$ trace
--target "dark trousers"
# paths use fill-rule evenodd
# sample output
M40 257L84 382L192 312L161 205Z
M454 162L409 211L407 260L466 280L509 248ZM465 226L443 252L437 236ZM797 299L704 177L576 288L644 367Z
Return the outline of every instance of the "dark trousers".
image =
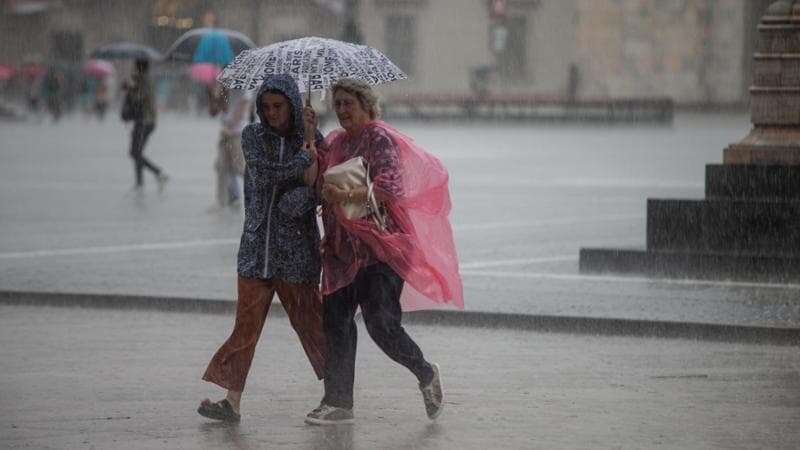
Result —
M131 137L130 155L134 162L136 186L143 186L143 172L144 168L149 169L154 175L158 176L162 171L143 155L144 148L149 137L155 128L155 124L147 124L140 122L135 122Z
M424 358L421 350L401 326L402 313L399 301L404 282L402 278L387 265L381 262L361 269L353 283L325 297L323 319L327 343L327 358L325 377L325 395L323 402L329 405L348 409L353 407L354 374L357 342L357 331L354 317L357 307L361 307L362 315L369 335L388 357L411 370L421 384L428 384L433 377L432 367Z

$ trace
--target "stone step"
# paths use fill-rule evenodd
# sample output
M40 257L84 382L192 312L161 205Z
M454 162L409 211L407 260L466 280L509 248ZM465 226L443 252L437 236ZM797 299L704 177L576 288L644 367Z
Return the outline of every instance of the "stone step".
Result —
M611 273L632 275L721 280L731 280L761 282L795 283L800 281L800 257L782 256L691 252L671 252L649 251L642 249L622 249L584 248L580 250L579 271L585 274L604 274Z
M661 199L648 199L647 210L647 249L651 251L685 251L721 253L744 253L800 256L800 201L771 201L724 199L691 200Z
M709 199L721 198L742 199L800 200L800 166L761 165L745 164L708 164L705 170L705 196Z
M794 145L790 146L772 145L764 145L732 144L723 150L723 163L727 165L789 165L796 166L800 165L800 147Z

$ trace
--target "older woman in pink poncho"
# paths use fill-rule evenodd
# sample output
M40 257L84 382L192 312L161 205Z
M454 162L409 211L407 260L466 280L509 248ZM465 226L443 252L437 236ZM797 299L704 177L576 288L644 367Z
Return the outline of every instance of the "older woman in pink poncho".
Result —
M378 118L377 99L368 84L345 78L333 86L333 106L342 128L331 132L319 149L319 169L318 184L323 200L323 218L325 238L322 244L322 293L324 297L324 323L328 352L325 375L325 395L320 405L307 415L306 423L322 425L352 422L354 374L357 334L354 318L356 310L360 307L368 333L380 348L393 360L408 368L417 377L428 417L434 420L442 410L443 392L438 364L427 362L420 349L401 325L402 311L439 307L463 308L463 299L456 252L448 216L450 209L447 171L439 160ZM386 219L386 229L379 228L369 217L352 220L345 218L339 205L349 202L367 203L367 188L345 189L323 181L324 170L358 156L367 161L376 198ZM316 118L312 109L306 107L305 116L307 127L316 126Z

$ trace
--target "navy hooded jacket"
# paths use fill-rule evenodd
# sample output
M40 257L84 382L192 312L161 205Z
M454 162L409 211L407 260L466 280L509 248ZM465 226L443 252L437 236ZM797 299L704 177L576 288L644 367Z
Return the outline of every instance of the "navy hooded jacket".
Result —
M245 278L278 279L295 283L318 283L320 273L319 232L314 209L319 202L314 191L303 183L303 174L312 162L311 157L302 149L303 139L302 101L296 82L288 75L276 75L265 80L256 97L256 110L261 123L250 124L242 130L242 148L246 164L244 179L245 221L238 254L238 274ZM269 90L282 92L288 99L291 105L291 125L289 133L283 136L269 126L261 106L261 95ZM323 136L317 131L317 143L321 142Z

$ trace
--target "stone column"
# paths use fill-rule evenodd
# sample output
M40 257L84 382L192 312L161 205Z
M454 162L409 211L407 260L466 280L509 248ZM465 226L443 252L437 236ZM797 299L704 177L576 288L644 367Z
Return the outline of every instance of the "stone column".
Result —
M750 89L751 97L751 118L754 128L743 140L724 149L724 164L800 165L800 1L784 0L773 3L767 10L758 27L758 42L754 56L753 85Z
M610 272L711 279L730 279L773 282L797 282L800 278L800 0L773 2L758 27L759 41L754 58L754 80L751 88L753 128L747 137L724 150L724 164L710 164L706 166L705 200L648 199L646 250L608 249L580 249L580 271L587 273Z

